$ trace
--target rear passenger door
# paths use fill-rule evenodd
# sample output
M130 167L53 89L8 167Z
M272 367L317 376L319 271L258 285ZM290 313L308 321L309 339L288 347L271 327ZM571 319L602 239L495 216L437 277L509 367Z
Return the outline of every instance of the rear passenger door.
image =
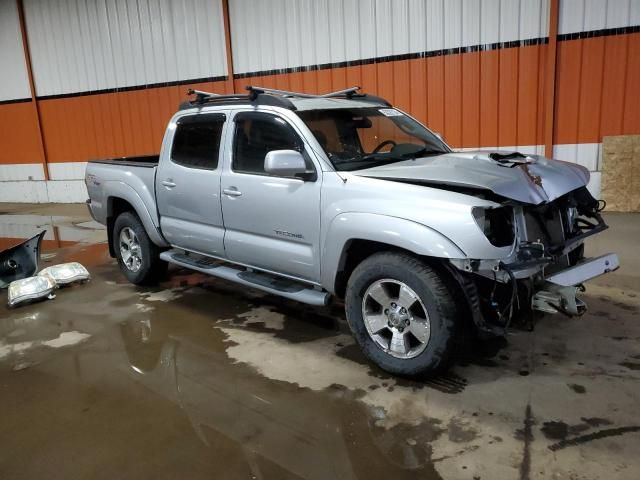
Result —
M322 178L320 170L311 158L298 131L284 118L275 113L245 111L236 113L228 128L233 128L233 148L227 153L222 182L222 202L225 225L225 248L228 259L240 263L315 282L319 280L320 191ZM308 179L273 176L264 171L265 156L270 150L299 150L305 158L308 172L313 172Z
M180 117L168 128L173 130L173 137L165 139L165 149L170 149L167 155L163 151L156 177L156 195L162 233L171 245L195 252L224 257L224 230L220 198L220 176L221 140L225 126L226 114L217 112L189 114Z

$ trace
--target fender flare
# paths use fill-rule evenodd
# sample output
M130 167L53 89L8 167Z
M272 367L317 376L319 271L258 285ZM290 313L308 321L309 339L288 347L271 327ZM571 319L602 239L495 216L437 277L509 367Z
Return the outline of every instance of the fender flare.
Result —
M467 257L461 248L448 238L436 230L422 224L402 218L384 215L365 213L350 212L337 215L329 224L324 239L322 253L321 285L326 289L335 294L336 276L341 266L347 245L353 240L365 240L378 242L406 250L419 255L443 258L463 258Z
M157 225L143 200L137 192L130 186L122 182L106 182L104 190L110 192L107 201L107 218L112 216L112 200L118 198L128 202L133 208L140 219L149 237L153 243L160 247L169 247L168 243L161 234Z

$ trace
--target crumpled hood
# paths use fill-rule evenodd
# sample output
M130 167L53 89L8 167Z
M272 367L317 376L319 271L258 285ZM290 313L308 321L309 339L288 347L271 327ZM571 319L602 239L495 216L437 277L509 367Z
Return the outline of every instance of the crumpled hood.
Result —
M498 195L525 203L536 204L551 201L575 189L586 185L589 180L589 173L587 169L579 165L556 160L550 160L538 155L531 155L515 160L523 163L501 163L489 157L490 151L471 151L469 152L456 152L394 163L388 165L350 172L355 175L400 181L423 182L430 184L441 184L462 187L469 187L490 190ZM499 151L504 154L509 152Z

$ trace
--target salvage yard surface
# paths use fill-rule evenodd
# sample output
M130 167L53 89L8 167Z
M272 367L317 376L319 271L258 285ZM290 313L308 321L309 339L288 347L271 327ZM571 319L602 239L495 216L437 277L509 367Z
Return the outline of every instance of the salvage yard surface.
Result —
M585 296L590 310L581 318L543 317L532 332L518 328L509 337L509 345L492 358L476 356L444 377L421 383L392 377L366 362L347 332L342 307L312 308L183 270L171 269L168 279L155 288L140 288L127 283L106 248L106 232L88 218L84 205L0 205L0 238L2 249L47 227L40 268L71 260L84 264L93 276L91 282L58 290L56 299L8 310L4 290L0 295L0 401L2 424L0 443L0 478L59 478L374 479L640 479L640 261L637 252L640 235L640 214L606 214L611 229L586 243L589 256L612 251L619 253L622 269L588 284Z

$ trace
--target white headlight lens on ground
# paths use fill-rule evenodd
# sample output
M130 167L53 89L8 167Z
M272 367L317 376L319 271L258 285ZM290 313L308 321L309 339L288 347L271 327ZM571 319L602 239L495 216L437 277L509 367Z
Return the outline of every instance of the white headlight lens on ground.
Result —
M52 266L44 269L38 273L38 276L46 276L52 278L56 284L61 285L79 281L85 281L90 278L90 274L84 266L76 262L71 262Z
M12 307L20 303L31 301L42 298L49 297L56 286L55 280L47 276L35 276L11 282L8 289L8 305Z

